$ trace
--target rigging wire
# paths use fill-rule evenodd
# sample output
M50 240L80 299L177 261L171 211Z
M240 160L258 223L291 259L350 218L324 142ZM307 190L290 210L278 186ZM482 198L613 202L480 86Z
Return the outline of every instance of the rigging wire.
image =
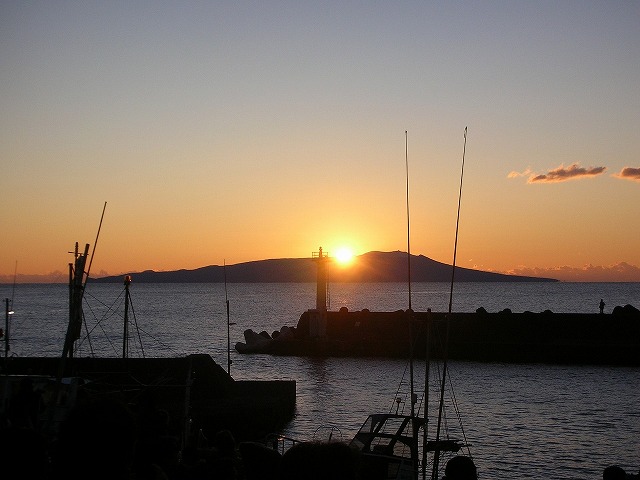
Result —
M89 335L88 328L84 311L84 308L82 311L82 322L85 328L86 333L86 337L89 344L89 349L92 357L94 355L93 344L92 346L91 338Z
M93 309L85 297L84 302L89 308L93 315L96 322L94 326L89 330L87 326L86 318L83 309L83 321L87 329L86 336L78 340L77 345L77 349L81 348L84 344L85 339L89 343L90 347L91 356L95 355L90 338L96 328L99 328L102 332L107 341L111 346L116 353L115 346L107 333L104 329L103 324L105 317L99 320L98 320Z
M115 345L103 327L103 323L107 320L116 316L119 316L119 312L113 307L117 305L119 306L124 292L124 288L110 305L108 305L90 293L85 292L85 295L87 295L107 309L107 310L99 320L94 309L85 296L83 297L84 304L88 307L91 312L96 323L91 330L88 330L86 319L84 315L84 309L83 312L83 320L87 329L86 338L90 346L90 351L92 356L96 355L92 347L91 336L94 330L99 327L101 329L104 336L115 352L117 351ZM81 346L84 339L80 342Z
M453 382L451 377L451 373L449 373L449 380L452 404L458 420L458 424L460 428L463 441L464 445L467 449L467 453L470 458L472 458L471 453L462 421L462 417L457 400L453 386Z
M84 291L90 272L97 245L102 225L107 204L106 200L104 203L103 209L100 220L98 229L96 234L96 238L94 244L89 262L89 265L85 274L85 278L84 283L82 286L82 290Z
M144 346L142 342L142 339L140 334L140 330L134 308L130 293L128 293L128 299L131 309L134 321L134 325L136 329L137 334L141 352L143 358L145 358Z
M407 376L407 371L409 367L410 362L406 362L404 370L402 376L395 393L394 398L389 409L389 413L393 413L395 407L397 412L401 402L406 404L407 393L402 391L402 386L404 385L406 376ZM404 413L404 404L402 408L402 413ZM403 396L405 399L404 403L402 400Z
M89 292L86 293L89 298L84 298L84 303L88 308L91 313L91 317L95 320L95 323L90 329L83 313L83 319L87 332L85 336L78 341L78 347L82 347L86 341L90 346L91 356L95 355L92 344L91 337L94 336L95 329L99 329L115 354L119 354L115 343L112 339L113 334L109 334L104 327L105 323L114 318L122 319L124 317L120 311L126 290L123 288L111 304L107 304ZM153 335L139 326L133 304L130 304L134 320L134 324L137 332L141 355L144 357L145 353L142 339L143 335L149 338L165 350L175 353L178 353L171 346L159 340L159 338ZM94 307L91 302L95 302L107 310L99 317ZM138 346L134 341L133 345Z

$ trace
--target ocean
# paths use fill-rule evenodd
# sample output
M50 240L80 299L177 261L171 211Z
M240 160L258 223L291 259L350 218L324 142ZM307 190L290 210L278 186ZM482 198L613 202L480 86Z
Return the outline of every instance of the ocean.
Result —
M496 364L449 362L449 379L453 394L447 394L446 432L467 441L482 479L600 479L606 465L617 464L634 474L640 469L640 369L623 367ZM285 325L294 327L302 312L315 306L315 284L228 284L226 294L224 284L135 284L135 275L130 290L129 352L131 356L170 356L197 353L209 353L223 368L227 369L227 346L243 340L244 329L272 332ZM238 380L289 379L297 381L297 404L295 417L281 433L299 439L323 438L331 427L335 437L349 441L368 414L408 407L406 402L396 403L395 399L404 395L407 387L398 390L401 380L407 376L407 362L401 359L272 357L268 355L240 355L231 350L231 375ZM602 297L607 314L617 305L630 304L640 308L640 283L461 283L454 285L453 312L472 312L482 306L489 312L510 308L513 312L540 311L595 313ZM10 356L60 355L68 319L68 286L59 284L0 285L0 299L13 298L10 331ZM83 339L77 345L77 355L120 356L122 348L125 289L122 284L88 284L85 295ZM348 308L392 311L408 307L407 284L384 283L380 284L330 284L330 309ZM447 311L449 302L449 284L440 283L412 283L413 310ZM424 384L425 362L416 362L416 385ZM228 339L225 298L229 298L231 327ZM437 389L437 368L431 368L430 385ZM435 430L435 418L430 412L429 435ZM432 393L429 403L431 412L437 394Z

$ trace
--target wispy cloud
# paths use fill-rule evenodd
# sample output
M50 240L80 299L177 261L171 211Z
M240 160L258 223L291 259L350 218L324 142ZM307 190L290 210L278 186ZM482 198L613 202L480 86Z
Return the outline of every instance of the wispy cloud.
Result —
M525 176L529 176L533 174L532 170L528 166L527 169L523 172L521 172L513 171L508 174L508 178L516 178Z
M617 178L635 181L640 181L640 168L628 167L624 167L620 172L612 175L612 176Z
M529 167L523 172L519 172L513 171L508 174L508 178L515 178L524 176L528 176L527 183L556 183L585 178L594 177L600 175L606 171L606 167L601 166L595 167L581 167L578 162L566 167L562 165L554 169L542 174L538 174L532 171Z
M640 282L640 267L621 262L617 264L608 266L595 266L590 264L580 267L563 266L546 268L536 267L518 267L503 273L515 275L519 275L550 278L554 278L563 281L588 282Z
M546 183L561 182L588 177L593 177L602 174L606 169L606 167L581 167L577 162L567 167L561 165L555 169L551 170L545 174L533 175L529 177L528 183L544 182Z

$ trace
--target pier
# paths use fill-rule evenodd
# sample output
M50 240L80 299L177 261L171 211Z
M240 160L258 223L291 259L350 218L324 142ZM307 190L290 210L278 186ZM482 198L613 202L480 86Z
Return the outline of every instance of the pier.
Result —
M292 418L295 409L296 391L296 381L236 381L207 354L170 358L74 358L66 364L63 376L65 384L74 384L74 394L78 401L93 397L108 398L120 401L136 409L152 408L165 411L168 415L171 431L187 436L201 430L206 435L212 435L221 430L230 430L237 440L255 440L279 429ZM51 394L61 358L47 357L12 357L5 363L1 377L3 400L8 403L17 392L20 380L28 375L32 379L42 379L37 392L44 403ZM43 424L47 418L39 418Z

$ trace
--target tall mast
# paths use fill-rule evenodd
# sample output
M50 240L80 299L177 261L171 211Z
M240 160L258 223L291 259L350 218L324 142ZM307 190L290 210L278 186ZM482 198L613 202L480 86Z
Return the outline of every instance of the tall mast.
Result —
M411 264L410 241L410 221L409 198L409 180L408 157L408 135L405 129L405 160L406 182L406 209L407 231L407 271L408 293L408 313L410 352L409 366L410 370L410 408L412 431L412 435L417 455L418 433L418 427L416 422L415 409L416 397L414 389L414 346L413 317L411 293ZM417 480L418 476L418 459L414 458L415 471L413 477Z
M463 181L467 134L467 127L465 127L463 148L462 163L460 180L458 204L453 257L448 312L446 320L446 329L443 360L443 373L441 383L439 407L436 436L436 446L440 436L444 397L444 393L446 381L449 336L450 326L450 319L452 311L452 303L454 280L456 265L457 248L460 214L461 200ZM432 480L437 480L437 476L439 460L439 450L435 451L432 474Z
M132 280L130 275L125 275L124 279L125 293L125 305L124 316L123 337L123 341L122 358L124 359L128 358L128 314L130 298L130 292L129 288Z
M65 338L62 355L58 367L57 378L51 402L51 407L46 424L48 428L53 420L54 411L58 401L59 394L62 377L64 373L67 358L73 358L74 342L80 338L83 316L82 305L85 287L88 280L93 257L100 232L106 208L106 203L105 201L100 221L92 254L92 258L85 272L85 268L89 252L90 245L87 243L82 254L79 253L78 242L76 242L74 252L68 252L74 254L74 262L69 264L69 321Z
M72 359L74 342L79 339L82 325L82 305L84 290L84 281L86 260L88 256L89 244L85 245L84 254L79 254L78 245L76 241L74 255L75 259L74 264L70 264L70 297L69 322L63 350L62 358L68 357Z
M105 200L98 228L91 256L84 281L83 289L89 277L90 272L98 241L103 221L106 209L107 203Z
M408 141L407 132L405 129L405 158L406 180L406 206L407 228L407 250L408 272L408 307L410 311L412 310L411 279L411 266L410 243L410 223L409 200L409 180L408 157Z
M452 308L452 303L454 280L456 264L457 249L458 237L461 202L462 189L463 185L464 165L466 149L467 131L467 127L465 127L464 133L464 137L463 150L461 171L460 180L457 214L455 236L452 270L450 289L449 304L448 313L451 314Z
M223 262L224 283L225 293L226 316L227 320L227 372L230 376L230 368L232 363L230 353L230 325L231 327L230 318L230 310L228 297L227 290L226 263L226 258Z

